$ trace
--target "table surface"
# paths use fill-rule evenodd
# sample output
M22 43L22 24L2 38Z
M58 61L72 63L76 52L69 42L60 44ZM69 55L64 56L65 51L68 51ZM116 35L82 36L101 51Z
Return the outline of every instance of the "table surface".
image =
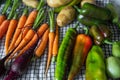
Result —
M39 59L33 60L31 62L29 66L23 75L18 78L17 80L54 80L54 75L55 67L56 63L51 63L51 64L48 71L47 77L46 79L44 75L45 69L45 67L47 59L47 47L44 53ZM113 34L113 36L111 38L112 41L115 41L120 40L120 28L119 28L116 26L110 23L109 22L108 26L111 30ZM60 36L59 43L60 44L65 34L67 29L71 27L75 26L75 25L77 21L76 19L75 21L74 21L70 24L69 24L66 26L62 28L59 28L60 34L59 32ZM111 47L112 49L111 45L103 45L101 46L104 52L105 56L105 58L106 58L111 55ZM76 76L74 80L85 80L85 66L84 64L81 70L77 76ZM1 59L4 55L5 57L4 48L4 44L5 38L4 36L2 40L0 40L0 57ZM96 4L100 6L105 6L106 4L110 2L110 0L96 0ZM18 9L20 14L18 15L20 16L24 7L24 5L22 5L17 9L18 12ZM3 9L4 2L1 4L0 5L0 14L1 12L2 7ZM44 24L44 22L48 22L49 19L48 18L47 16L43 22ZM7 74L3 75L0 78L0 80L3 80L6 75ZM49 8L46 4L45 9L46 13L47 12ZM79 29L78 31L79 33L83 33L83 30ZM83 26L80 22L79 26L81 27L85 26L84 25ZM10 9L9 7L8 12L9 14ZM34 9L31 9L28 11L32 11ZM108 80L113 80L109 78ZM48 16L47 13L46 15Z

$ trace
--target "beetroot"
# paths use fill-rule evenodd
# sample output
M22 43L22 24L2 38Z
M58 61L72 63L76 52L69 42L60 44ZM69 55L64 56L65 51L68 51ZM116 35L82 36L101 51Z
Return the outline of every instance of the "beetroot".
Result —
M22 74L23 74L23 73L26 69L31 60L32 59L34 50L36 46L36 44L30 48L28 49L30 50L28 50L23 54L17 58L15 60L11 66L10 70L8 74L5 78L4 80L14 80L19 76Z
M0 76L6 72L5 65L4 64L6 60L10 55L12 52L10 53L0 60Z

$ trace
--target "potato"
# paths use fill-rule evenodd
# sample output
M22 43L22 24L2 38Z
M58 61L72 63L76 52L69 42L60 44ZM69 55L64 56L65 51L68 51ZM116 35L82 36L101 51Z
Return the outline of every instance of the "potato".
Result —
M67 4L73 0L47 0L47 2L48 6L53 7L59 7L63 5Z
M81 2L81 6L83 6L83 4L87 2L88 3L95 4L95 0L82 0Z
M28 6L35 8L37 8L38 2L39 4L38 0L22 0L23 3Z
M75 18L76 11L75 10L72 6L67 6L61 10L57 17L57 24L61 27L62 27L72 22Z

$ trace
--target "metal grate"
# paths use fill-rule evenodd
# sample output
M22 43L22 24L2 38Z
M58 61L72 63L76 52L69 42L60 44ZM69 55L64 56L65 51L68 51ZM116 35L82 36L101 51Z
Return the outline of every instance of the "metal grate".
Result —
M41 56L41 58L34 60L31 61L31 63L23 75L18 78L17 80L45 80L44 71L45 73L45 67L47 59L47 47L44 53L45 54ZM112 39L113 41L118 40L120 40L120 35L119 37L120 31L120 29L116 26L112 24L108 24L109 28L112 30L113 34ZM46 80L54 80L54 75L55 67L56 63L51 63L50 67L49 68L48 74ZM65 27L61 28L59 28L60 30L60 42L59 42L60 44L62 40L66 31L69 27L73 27L76 23L77 22L76 20L74 21L70 24ZM75 77L75 80L85 80L85 66L84 64L81 70L78 75L78 76ZM105 57L107 57L111 55L111 45L102 45L103 50L105 53ZM5 37L1 40L0 41L0 57L1 59L4 55L5 57L4 50L4 45ZM105 4L110 2L110 0L96 0L97 5L104 6L105 6ZM19 10L19 14L20 12L19 16L20 16L24 7L24 5L21 5L18 10ZM1 10L3 7L4 3L3 1L1 5L0 3L0 12L1 14ZM0 77L0 80L3 80L6 75L5 73L4 75ZM43 22L43 23L45 22L49 22L47 21L49 20L47 16L46 18ZM46 11L50 8L46 5L45 8ZM83 32L82 30L78 30L80 34L81 33ZM79 24L80 28L81 27L85 25ZM10 10L9 8L8 12L9 14L9 10ZM113 79L109 79L107 80L111 80ZM32 10L31 8L30 11Z

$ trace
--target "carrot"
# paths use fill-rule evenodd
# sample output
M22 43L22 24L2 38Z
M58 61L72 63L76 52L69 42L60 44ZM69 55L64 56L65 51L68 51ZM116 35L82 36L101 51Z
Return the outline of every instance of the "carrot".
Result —
M0 14L0 26L6 18L6 16L2 14L1 16Z
M28 18L24 26L22 34L22 38L24 38L29 29L32 27L35 20L37 16L38 11L37 10L33 10L28 17Z
M36 44L36 40L37 42L40 37L41 39L41 37L45 31L48 29L48 25L45 23L43 24L42 24L38 30L37 31L37 32L29 43L22 49L16 57L19 57L21 55L33 45L34 45L35 42ZM39 36L40 34L41 36Z
M43 4L44 4L43 1L44 0L41 0L36 10L34 10L30 13L26 22L24 26L23 30L19 36L15 43L15 47L18 46L21 41L25 36L31 27L35 25L32 24L35 23L36 18L38 14L39 9L42 8Z
M26 22L24 27L26 27L22 29L24 29L22 33L22 38L24 38L29 29L30 28L35 25L32 24L34 24L34 20L35 21L39 10L43 7L44 3L44 1L42 0L40 0L40 2L37 7L37 9L32 11L28 17L27 21Z
M37 34L35 34L31 41L22 49L21 48L20 52L14 57L17 58L20 56L33 45L37 42L39 38ZM14 58L13 56L12 58Z
M33 24L33 28L29 30L23 39L17 47L13 52L14 55L18 50L19 50L23 48L23 47L27 45L28 42L29 44L30 40L32 40L32 39L36 33L35 30L37 29L38 25L37 26L36 28L36 24L35 27ZM41 19L43 16L43 12L44 14L43 10L41 13L41 10L40 10L36 19ZM40 21L36 22L36 20L34 24L38 23ZM41 34L45 31L43 30L42 30ZM40 12L40 16L39 14ZM43 27L44 27L44 26L43 25ZM42 27L42 29L43 29L43 28ZM39 29L39 31L40 31L40 30ZM40 36L40 33L39 34ZM32 41L32 43L33 43L33 42Z
M13 52L6 61L7 63L8 61L8 60L12 58L16 52L17 52L23 48L23 47L27 45L28 42L32 39L35 34L35 31L31 29L31 30L28 31L28 33L21 42L17 47L16 49L15 47L15 50Z
M10 21L11 20L6 20L1 24L0 29L0 39L2 39L2 38L5 34L7 31Z
M13 54L17 52L17 51L21 49L25 46L26 46L27 43L32 39L35 34L35 31L31 29L30 29L26 35L17 47L14 51Z
M21 29L23 28L25 23L27 19L27 14L28 10L29 9L25 8L23 13L18 22L17 28L16 29L11 42L8 50L8 53L12 51L13 51L13 50L15 47L15 45L14 45L16 41L19 36L20 32L21 34Z
M11 40L14 32L17 26L18 20L17 22L16 16L17 18L17 14L15 14L14 18L11 20L9 25L8 28L6 35L5 44L5 51L7 55L8 51L8 48L10 44L10 40Z
M42 37L42 40L41 38L40 42L35 50L35 55L36 57L40 57L43 53L46 47L48 40L49 30L48 28Z
M49 41L48 54L47 63L45 73L46 76L47 74L47 72L50 65L52 55L53 45L55 35L54 30L54 11L52 9L49 13L50 23L50 30L49 37Z
M19 3L17 2L20 0L14 0L13 6L12 7L12 11L11 9L9 16L8 14L8 18L1 24L0 29L1 33L0 31L0 39L2 39L2 37L6 34L10 21L11 17L12 18L15 11L18 6Z
M37 33L39 37L40 39L41 37L42 36L44 31L47 30L48 26L49 27L47 23L44 23L44 25L43 23L37 31Z
M40 9L37 15L37 17L32 28L33 29L30 29L22 40L19 44L15 49L7 61L11 58L13 57L11 56L14 56L16 52L17 52L23 48L25 46L31 41L35 34L37 29L39 26L38 26L41 21L42 23L42 21L44 18L44 10L42 9Z
M59 36L58 25L56 25L56 26L55 39L54 38L53 47L52 54L53 58L52 56L52 61L55 62L58 51L58 48L59 44L58 46L59 42Z
M29 15L25 24L23 30L20 34L15 43L15 47L18 46L18 45L25 36L26 34L29 30L33 24L35 19L36 19L36 18L38 11L37 10L33 10Z
M5 5L2 10L2 14L0 16L0 26L5 19L6 19L6 15L5 14L10 4L10 1L12 0L7 0L5 4Z

